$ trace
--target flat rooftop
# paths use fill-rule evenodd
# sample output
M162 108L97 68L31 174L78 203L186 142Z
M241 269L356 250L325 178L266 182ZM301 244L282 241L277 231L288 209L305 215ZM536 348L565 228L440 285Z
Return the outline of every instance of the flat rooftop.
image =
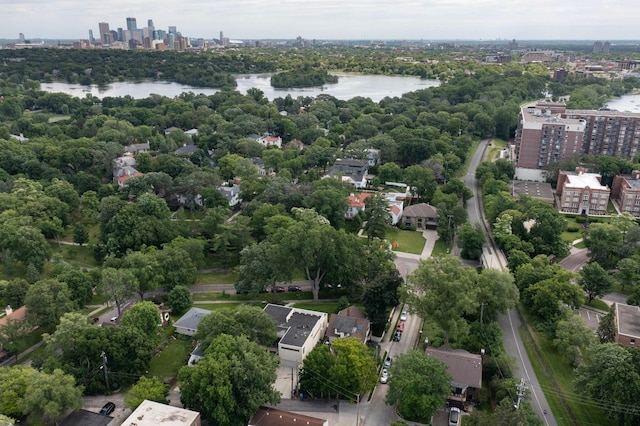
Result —
M598 179L599 175L595 173L583 173L569 172L563 171L567 176L567 180L565 186L569 188L578 188L580 189L588 187L592 189L606 190L610 189L606 186L603 186Z
M194 411L146 400L122 423L122 426L185 426L200 425L200 413Z
M616 317L618 333L627 336L634 337L640 339L640 307L624 304L616 303Z
M514 197L522 195L530 196L531 198L538 199L553 203L554 199L554 196L552 188L550 184L545 182L529 181L516 180L512 182L512 194Z

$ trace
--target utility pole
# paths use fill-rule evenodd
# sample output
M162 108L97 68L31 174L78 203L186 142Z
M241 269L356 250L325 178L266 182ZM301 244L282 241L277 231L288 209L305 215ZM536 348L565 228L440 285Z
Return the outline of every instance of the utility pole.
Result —
M452 213L451 215L450 213L448 216L448 234L450 239L451 247L453 247L453 240L451 236L451 220L453 217Z
M522 397L524 397L524 393L527 388L525 384L524 378L521 378L521 379L520 383L516 385L516 387L518 391L518 398L517 402L514 406L516 410L520 408L519 407Z
M360 394L357 394L357 402L356 419L356 426L359 426L360 424L359 408L360 402Z
M107 357L105 352L103 350L101 353L101 356L103 364L102 369L103 367L104 372L106 387L107 391L110 391L109 381L108 380L107 361Z

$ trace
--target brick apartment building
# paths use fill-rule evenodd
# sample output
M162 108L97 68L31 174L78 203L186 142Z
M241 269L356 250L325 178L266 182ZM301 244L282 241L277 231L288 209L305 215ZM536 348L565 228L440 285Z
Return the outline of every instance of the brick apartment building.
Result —
M629 175L619 175L614 177L611 194L612 198L617 199L619 203L620 211L629 213L635 217L640 217L640 171L635 170Z
M640 114L627 112L590 110L567 110L565 103L551 102L534 102L522 106L515 138L517 166L525 168L542 168L549 164L571 158L576 155L597 154L613 155L631 160L638 153L640 146Z
M560 197L560 203L559 208L561 212L572 213L577 213L587 215L605 215L611 190L606 186L601 185L601 176L594 173L586 173L584 169L580 167L575 172L565 171L560 171L558 178L557 193Z

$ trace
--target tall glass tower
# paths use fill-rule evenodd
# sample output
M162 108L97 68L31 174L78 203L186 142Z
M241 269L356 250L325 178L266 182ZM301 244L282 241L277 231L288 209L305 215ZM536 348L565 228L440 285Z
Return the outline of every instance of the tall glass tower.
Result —
M127 26L127 30L129 30L129 31L137 29L136 17L127 17L126 20Z

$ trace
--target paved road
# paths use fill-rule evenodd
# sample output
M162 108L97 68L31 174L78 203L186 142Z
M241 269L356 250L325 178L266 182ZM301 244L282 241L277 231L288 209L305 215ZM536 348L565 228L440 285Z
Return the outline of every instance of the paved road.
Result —
M529 387L532 405L537 414L542 418L547 426L553 426L557 425L547 401L541 389L523 345L520 335L518 331L522 325L518 312L511 308L505 315L499 315L498 322L502 330L504 346L507 353L515 357L516 361L516 367L514 373L515 377L524 377ZM490 267L501 269L506 268L506 260L490 235L488 226L480 208L481 202L481 197L475 177L476 170L483 158L485 150L488 144L488 140L483 140L478 147L472 158L467 174L463 178L463 182L472 190L474 195L467 203L469 219L472 224L482 224L487 231L490 240L487 244L491 261Z
M572 253L561 261L558 263L565 269L574 272L578 272L582 267L589 260L588 253L588 249L580 249L572 248Z

